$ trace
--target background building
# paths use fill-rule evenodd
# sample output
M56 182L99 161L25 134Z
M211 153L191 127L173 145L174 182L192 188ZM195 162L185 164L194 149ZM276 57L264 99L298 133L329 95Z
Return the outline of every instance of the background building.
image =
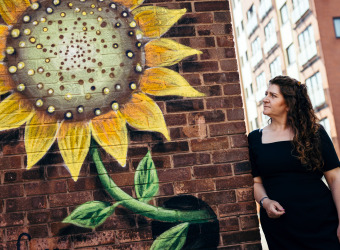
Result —
M282 74L291 76L306 84L314 107L321 122L331 137L339 154L339 147L338 136L340 132L340 98L337 98L340 88L340 72L338 68L340 64L340 19L340 1L336 0L323 1L319 0L250 0L244 1L232 0L232 8L240 70L247 115L247 127L248 131L266 126L268 118L262 114L263 106L262 102L269 80L274 77Z

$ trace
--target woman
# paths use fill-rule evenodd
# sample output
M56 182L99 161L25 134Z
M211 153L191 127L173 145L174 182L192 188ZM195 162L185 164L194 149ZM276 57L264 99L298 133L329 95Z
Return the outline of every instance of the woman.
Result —
M274 250L281 249L340 249L340 229L339 225L340 205L340 164L333 145L324 128L318 123L305 85L287 76L277 76L271 80L264 99L264 114L270 117L270 124L263 129L251 132L248 137L249 143L250 158L254 180L254 193L256 201L261 204L260 215L261 223L269 248ZM324 174L330 190L321 179Z

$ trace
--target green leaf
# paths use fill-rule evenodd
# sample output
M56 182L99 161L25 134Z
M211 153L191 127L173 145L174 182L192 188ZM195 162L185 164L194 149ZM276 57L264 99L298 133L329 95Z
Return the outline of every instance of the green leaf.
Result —
M63 223L70 223L80 227L90 228L93 229L104 223L107 218L112 215L115 209L120 203L118 202L113 205L107 202L95 201L89 201L79 206L67 217L63 221Z
M157 194L159 189L158 178L157 172L153 161L151 155L150 151L148 151L148 152L145 156L140 162L137 168L134 179L135 179L135 188L137 197L140 201L147 202L156 194Z
M183 245L185 244L189 225L189 223L183 223L178 225L171 228L160 235L153 243L150 249L151 250L178 250L182 249Z

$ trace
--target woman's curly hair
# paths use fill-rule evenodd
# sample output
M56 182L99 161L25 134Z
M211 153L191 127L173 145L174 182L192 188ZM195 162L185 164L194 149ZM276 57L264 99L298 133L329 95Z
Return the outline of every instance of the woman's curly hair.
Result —
M321 155L320 138L318 131L320 126L307 92L307 88L305 84L303 84L295 79L288 76L277 76L269 81L268 83L278 85L289 109L287 116L287 123L292 128L294 133L293 144L298 154L298 158L302 164L308 166L309 169L317 170L316 169L322 170L323 162Z

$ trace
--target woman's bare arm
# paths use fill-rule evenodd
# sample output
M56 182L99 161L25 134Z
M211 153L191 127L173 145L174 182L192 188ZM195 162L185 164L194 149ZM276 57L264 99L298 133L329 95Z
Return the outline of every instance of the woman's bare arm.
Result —
M268 215L268 217L273 218L278 218L285 213L284 209L283 208L277 201L273 200L270 199L267 195L266 191L262 183L262 178L260 177L255 177L254 180L254 194L255 200L259 203L264 197L268 197L269 198L264 199L263 202L263 207L266 211Z

